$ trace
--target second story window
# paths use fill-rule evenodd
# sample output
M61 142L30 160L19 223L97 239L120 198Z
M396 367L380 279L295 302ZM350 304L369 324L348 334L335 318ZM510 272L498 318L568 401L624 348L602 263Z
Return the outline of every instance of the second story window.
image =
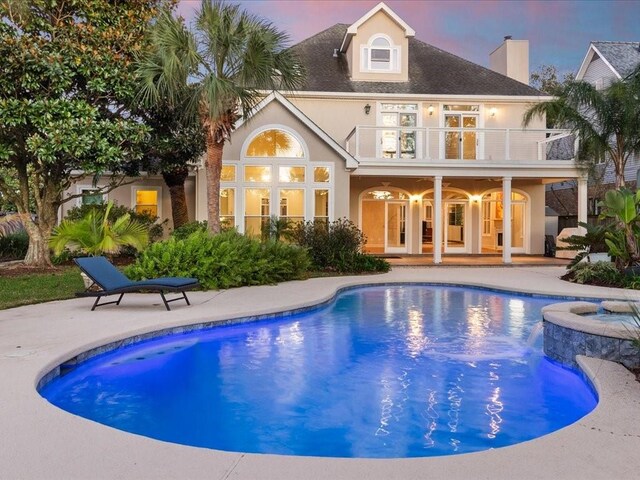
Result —
M381 37L377 37L372 43L371 49L369 50L370 58L370 65L372 70L391 70L391 46L389 41Z
M363 45L361 51L361 71L365 72L396 73L400 73L400 47L393 45L392 41L385 35L379 34L372 37L367 45Z

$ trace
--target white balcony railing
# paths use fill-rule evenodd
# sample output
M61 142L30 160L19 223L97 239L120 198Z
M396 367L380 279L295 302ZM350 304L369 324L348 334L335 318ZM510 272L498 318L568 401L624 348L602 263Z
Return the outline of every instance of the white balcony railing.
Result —
M533 129L510 128L499 129L390 127L364 126L359 125L355 127L347 137L345 143L346 150L358 160L362 162L442 162L454 160L477 160L487 162L511 162L532 163L563 160L574 160L578 145L574 135L569 130Z

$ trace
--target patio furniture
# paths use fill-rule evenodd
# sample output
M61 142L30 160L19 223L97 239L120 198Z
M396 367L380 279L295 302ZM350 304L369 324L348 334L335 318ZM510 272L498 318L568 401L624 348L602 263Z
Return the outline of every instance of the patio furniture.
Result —
M119 305L125 293L155 292L159 292L167 310L171 310L168 303L184 299L189 306L189 301L185 291L200 287L196 278L172 277L165 277L140 281L131 281L110 262L107 258L99 256L97 257L86 257L76 258L75 262L79 267L101 290L91 290L90 287L75 295L81 297L97 297L91 309L93 312L96 307L111 304ZM99 303L101 298L109 295L119 295L118 300L114 301ZM181 292L181 296L171 299L165 298L165 292Z

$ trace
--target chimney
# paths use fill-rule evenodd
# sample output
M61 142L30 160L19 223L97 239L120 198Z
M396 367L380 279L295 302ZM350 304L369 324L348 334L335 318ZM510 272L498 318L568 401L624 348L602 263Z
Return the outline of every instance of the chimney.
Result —
M506 35L504 39L503 43L490 54L490 69L507 76L527 85L529 84L529 44L528 40L513 40L511 35Z

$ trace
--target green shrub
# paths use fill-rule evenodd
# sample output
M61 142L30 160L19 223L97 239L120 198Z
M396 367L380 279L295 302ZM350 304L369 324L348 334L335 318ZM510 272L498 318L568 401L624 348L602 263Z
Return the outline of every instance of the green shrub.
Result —
M573 281L580 284L591 284L615 286L622 286L625 282L624 276L619 272L614 264L610 262L595 262L591 263L583 262L574 266L571 270L573 277Z
M337 271L343 273L356 273L368 271L388 271L389 267L388 263L384 260L362 253L366 238L353 222L346 219L340 219L333 222L316 222L310 221L297 224L292 233L291 238L293 242L309 250L313 266L317 269Z
M131 219L131 215L127 213L113 220L109 220L113 203L108 203L105 209L91 209L86 216L78 220L64 219L53 231L49 243L55 254L59 254L69 247L73 251L78 251L90 255L99 255L106 254L115 255L121 253L122 248L127 246L139 251L149 243L148 226Z
M208 229L208 225L206 221L198 222L200 221L196 221L187 223L176 229L170 235L177 240L181 240L187 238L192 234L196 232L206 232Z
M135 263L126 269L126 274L133 279L148 279L161 276L180 276L197 278L203 287L207 289L229 288L250 285L272 284L277 282L302 278L306 275L310 262L306 250L296 246L273 242L261 242L256 239L242 235L233 230L214 235L202 230L197 230L185 239L172 238L152 244L139 256Z
M0 260L4 261L17 260L22 260L26 255L29 244L29 238L26 231L19 231L19 232L6 235L7 236L0 236Z
M114 203L109 211L108 220L112 222L128 213L131 219L145 226L149 232L149 242L155 242L162 238L163 234L163 229L162 224L156 223L159 217L151 215L145 212L140 213L135 210ZM75 221L85 218L92 210L96 210L100 212L106 211L108 204L95 204L91 205L84 205L72 208L68 211L65 219Z

